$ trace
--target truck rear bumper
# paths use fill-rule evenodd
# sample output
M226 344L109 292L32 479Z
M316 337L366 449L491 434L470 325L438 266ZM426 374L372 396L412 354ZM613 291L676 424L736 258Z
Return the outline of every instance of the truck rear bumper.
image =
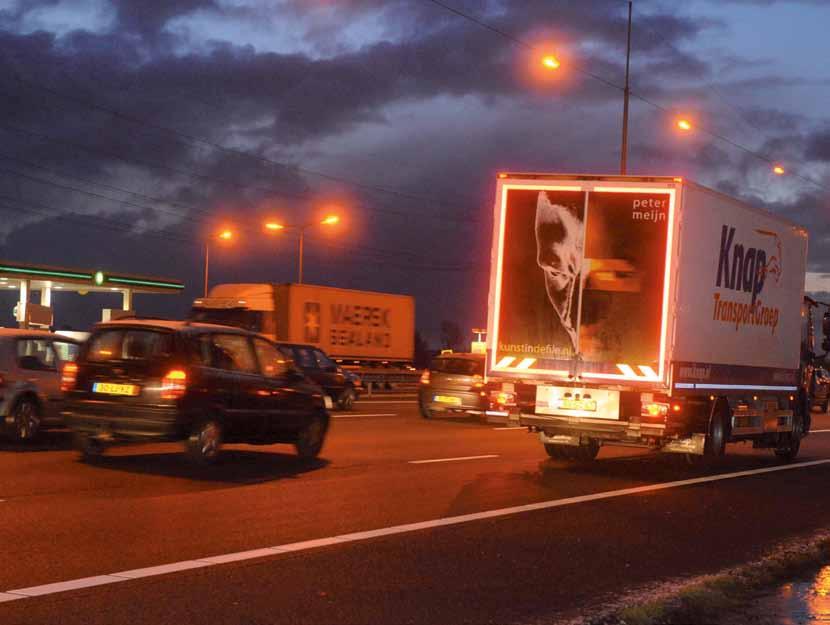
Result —
M670 452L702 454L705 441L704 435L694 435L688 438L679 438L675 436L667 436L664 424L638 423L615 420L605 420L521 414L519 418L520 425L527 426L533 431L539 432L541 441L545 443L575 446L586 443L586 439L593 439L605 444L629 446L654 449Z

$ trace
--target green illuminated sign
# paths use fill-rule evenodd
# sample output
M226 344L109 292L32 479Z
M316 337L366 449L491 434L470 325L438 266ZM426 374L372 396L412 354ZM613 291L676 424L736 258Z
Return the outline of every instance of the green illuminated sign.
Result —
M88 280L94 277L90 274L50 270L4 266L0 265L0 273L5 272L12 273L36 275L41 276L58 277Z
M103 273L104 272L98 271L94 274L94 280L96 284L97 285L101 285L104 283L105 277Z
M176 283L156 281L125 278L119 278L111 277L106 280L113 283L120 283L132 285L153 287L164 288L183 289L184 285Z

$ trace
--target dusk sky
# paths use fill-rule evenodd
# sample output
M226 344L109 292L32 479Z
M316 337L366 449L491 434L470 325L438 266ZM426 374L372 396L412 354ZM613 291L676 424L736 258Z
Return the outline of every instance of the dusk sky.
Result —
M268 238L260 227L266 216L294 224L314 219L336 205L345 219L336 229L309 231L306 254L306 282L412 294L417 300L417 326L437 344L441 320L454 320L465 330L485 323L493 188L497 171L618 172L622 92L587 73L619 86L623 83L627 1L619 0L443 1L529 45L523 46L426 0L0 0L0 259L174 277L189 285L184 297L137 297L138 312L181 316L201 290L204 239L228 223L239 232L235 243L212 254L212 282L294 281L296 274L296 240L289 234ZM830 273L830 150L829 2L757 0L634 1L632 91L661 106L661 110L632 97L629 173L685 176L786 216L810 228L810 270ZM56 323L82 328L98 318L100 305L117 306L119 301L65 294L55 297ZM689 116L696 124L748 149L743 150L700 130L680 137L673 128L673 111ZM543 74L538 59L554 52L563 62L560 72ZM10 325L13 296L0 298L0 325ZM788 175L774 176L769 161L781 163Z

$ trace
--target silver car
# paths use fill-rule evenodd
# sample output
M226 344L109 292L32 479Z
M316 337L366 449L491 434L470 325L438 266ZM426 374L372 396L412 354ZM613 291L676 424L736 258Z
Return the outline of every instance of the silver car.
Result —
M27 441L36 438L40 430L47 427L61 424L61 381L66 364L74 361L78 351L78 343L70 338L44 331L0 328L0 422L4 434L20 441Z

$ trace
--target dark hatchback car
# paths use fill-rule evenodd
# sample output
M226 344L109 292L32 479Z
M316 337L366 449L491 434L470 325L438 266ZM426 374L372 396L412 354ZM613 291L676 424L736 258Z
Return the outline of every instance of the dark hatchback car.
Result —
M223 442L258 444L292 443L301 457L316 457L322 448L330 421L321 389L299 372L271 341L249 332L227 327L176 321L130 319L98 324L81 350L75 366L64 370L63 384L66 394L65 419L75 433L76 443L84 457L99 455L107 444L120 441L184 441L187 453L198 462L213 462Z
M353 373L343 369L319 348L310 345L278 342L278 346L294 363L307 376L324 390L326 394L331 398L334 405L341 410L351 410L353 406L363 389L360 377Z
M418 394L421 413L424 418L430 418L442 413L460 413L483 415L489 406L489 392L483 380L484 370L484 356L480 354L454 353L437 356L430 364L421 377Z

